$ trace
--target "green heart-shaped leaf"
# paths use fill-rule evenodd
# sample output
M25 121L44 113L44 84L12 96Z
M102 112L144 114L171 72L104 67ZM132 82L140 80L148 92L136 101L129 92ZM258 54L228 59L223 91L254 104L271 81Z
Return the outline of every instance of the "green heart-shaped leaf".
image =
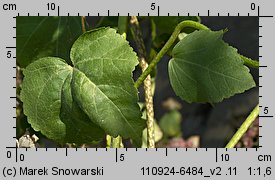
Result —
M168 71L171 84L176 94L189 103L194 102L205 102L214 103L222 101L223 99L235 95L233 94L241 93L255 86L255 83L247 67L243 65L243 61L235 48L231 47L222 40L223 31L214 32L209 30L203 30L199 31L195 31L180 41L174 48L172 52L173 56L169 63Z
M125 138L132 138L136 144L141 144L142 131L145 126L145 121L141 119L141 113L137 103L138 99L137 92L132 77L132 72L138 63L136 54L132 50L127 41L122 38L114 29L108 28L101 28L96 30L90 31L80 36L74 44L71 50L71 59L73 66L66 64L64 60L52 57L39 59L27 67L24 72L25 77L23 83L21 95L24 111L28 118L34 129L41 132L50 138L60 142L89 143L102 137L104 132L113 136L120 135Z

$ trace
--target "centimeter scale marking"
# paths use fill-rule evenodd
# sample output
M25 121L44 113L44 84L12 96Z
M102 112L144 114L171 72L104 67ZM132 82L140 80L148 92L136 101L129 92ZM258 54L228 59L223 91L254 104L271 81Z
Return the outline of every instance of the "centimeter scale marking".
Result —
M210 151L215 150L213 157L215 158L215 162L219 162L219 156L218 149L225 149L226 152L230 151L227 148L190 148L192 149L184 148L169 148L169 153L170 151L177 152L185 152L189 151L196 152L207 151L210 149ZM104 148L97 148L93 149L85 148L53 148L56 151L63 150L66 156L70 156L70 151L78 151L78 149L82 149L78 152L99 151L104 151ZM118 152L118 148L114 149L116 150L112 149L105 148L105 152L111 151L115 151L115 163L122 161L122 157L124 161L124 156L129 149L128 148L120 149L119 150L124 152ZM17 148L16 146L12 147L6 147L6 149L10 149L15 149L15 162L24 161L24 155L21 150L25 149L26 153L28 150L28 148ZM243 151L247 152L251 150L257 152L257 150L263 147L259 145L259 148L252 148L253 149L243 148L235 148L234 147L235 151L241 152ZM168 152L168 148L155 148L155 152L161 152L165 156L169 156ZM257 6L257 17L262 18L273 18L273 16L264 15L260 15L260 6ZM139 151L152 152L152 149L144 148L146 149L135 148L131 148L130 151ZM154 9L151 8L151 10L157 10L157 16L161 15L160 14L160 6L154 6ZM265 118L273 118L273 115L259 115L260 119ZM35 148L35 151L39 151L38 150L47 152L49 148ZM6 49L11 50L17 48L14 46L7 46ZM57 16L60 16L60 6L57 6ZM251 10L256 10L254 3L251 3ZM210 13L210 10L207 10L207 16L214 16L214 14ZM7 157L11 159L11 152L8 150L7 153ZM260 154L258 155L258 159L262 157L269 156ZM259 69L268 67L265 65L261 65ZM107 16L110 16L110 10L107 10ZM231 16L233 15L227 12L227 16ZM52 15L55 16L54 14L47 13L48 16ZM10 99L14 99L17 97L11 96ZM259 28L263 28L263 26L259 24ZM263 45L259 45L259 48L263 48ZM148 13L147 16L154 15L149 13ZM259 39L263 37L262 35L259 35ZM259 75L259 79L263 77L262 75ZM204 175L204 177L211 177L208 175ZM190 17L190 12L186 14ZM200 17L200 12L196 14ZM249 12L246 16L251 16ZM73 16L69 14L71 13L67 13L68 16ZM27 13L27 16L30 16L30 13ZM40 13L37 13L37 16L40 16ZM100 13L97 13L97 16L100 16ZM177 16L180 16L180 13L177 13ZM240 13L237 13L237 16L240 16ZM262 128L262 125L259 125L259 128ZM259 138L262 138L262 135L259 135ZM216 15L221 16L221 14L219 13ZM258 59L262 58L261 54ZM12 58L17 59L14 55ZM21 16L18 12L17 16ZM80 16L79 12L76 16ZM118 17L121 13L117 13ZM126 15L130 16L130 12ZM168 13L167 15L169 16L172 14ZM15 35L12 39L16 39ZM14 89L17 87L13 86L12 88ZM261 110L264 106L260 106ZM16 26L14 26L13 29L16 29ZM16 116L11 118L16 119ZM140 15L138 12L137 14L139 17ZM12 18L16 18L16 15ZM13 79L17 78L13 76ZM259 97L262 98L261 94ZM14 125L13 129L16 128ZM261 88L263 86L258 86ZM90 16L90 13L87 14ZM17 107L13 107L14 109ZM18 151L20 150L20 154ZM17 67L12 67L15 68ZM15 138L17 137L12 137ZM271 161L271 156L270 159ZM52 147L51 150L52 151Z

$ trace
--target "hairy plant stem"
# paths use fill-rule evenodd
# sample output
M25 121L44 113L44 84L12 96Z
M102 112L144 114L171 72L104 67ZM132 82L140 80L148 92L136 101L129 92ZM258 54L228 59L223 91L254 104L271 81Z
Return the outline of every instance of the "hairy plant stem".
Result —
M149 74L144 81L145 98L145 102L147 121L147 147L149 148L153 148L155 147L154 128L154 116L153 103L151 77ZM136 16L131 16L130 21L132 34L137 46L137 50L141 68L143 72L147 69L148 65L148 64L145 59L146 59L146 52L144 43L138 20Z
M234 135L226 146L225 148L234 148L235 146L238 142L248 129L256 118L258 117L259 113L259 103L253 110L247 118L243 123L236 133Z
M180 22L178 25L177 25L169 39L163 47L149 65L148 67L141 75L135 83L135 87L138 88L149 74L153 71L154 68L161 59L170 48L178 37L183 28L189 27L200 30L211 30L206 26L204 25L194 21L188 20ZM259 68L259 62L251 59L244 56L240 55L241 58L244 62L244 64L250 67L255 68Z
M82 32L85 33L86 31L86 25L85 27L86 17L85 16L81 16L81 20Z

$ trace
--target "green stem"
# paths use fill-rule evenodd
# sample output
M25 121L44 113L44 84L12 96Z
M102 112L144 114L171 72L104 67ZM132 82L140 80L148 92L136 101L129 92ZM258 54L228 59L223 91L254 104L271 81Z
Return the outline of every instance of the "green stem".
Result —
M253 110L241 126L238 130L234 135L226 146L225 148L234 148L235 146L238 142L248 129L256 118L258 117L259 113L259 103Z
M135 83L135 87L137 88L142 84L145 79L151 72L157 64L169 49L173 44L178 37L178 36L183 28L190 27L201 30L205 30L209 29L209 28L199 23L194 21L187 20L178 24L169 39L160 51L152 61L148 67L142 74Z
M241 58L244 62L244 64L250 67L255 68L259 68L259 62L255 60L253 60L250 58L246 57L242 55L240 55Z

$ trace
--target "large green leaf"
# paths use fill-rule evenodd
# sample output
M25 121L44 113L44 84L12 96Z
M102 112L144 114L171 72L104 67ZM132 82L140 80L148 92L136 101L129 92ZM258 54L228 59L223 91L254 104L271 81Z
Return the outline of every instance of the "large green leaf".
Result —
M241 93L255 86L255 83L247 67L243 65L243 62L240 57L235 48L231 47L222 40L223 31L214 32L209 30L200 30L192 33L180 41L174 48L172 53L174 58L170 60L168 70L171 84L176 94L189 103L194 102L207 102L214 103L222 101L222 99L230 97L237 93Z
M141 145L142 130L144 129L145 121L141 119L141 113L137 103L138 99L137 92L132 77L132 72L138 63L136 54L132 50L127 41L122 38L114 29L108 28L100 28L86 33L80 36L74 44L71 50L71 59L74 67L67 64L64 60L52 57L39 59L27 67L24 72L25 77L23 84L21 95L24 111L28 118L34 129L41 132L50 138L60 142L88 143L98 139L102 136L104 132L113 136L120 135L125 138L132 138L136 144Z
M82 34L81 27L81 22L80 17L58 17L44 16L37 17L20 16L16 18L16 29L17 63L20 67L25 67L29 64L37 59L48 56L55 56L60 57L66 59L70 64L69 57L70 49L74 41Z

